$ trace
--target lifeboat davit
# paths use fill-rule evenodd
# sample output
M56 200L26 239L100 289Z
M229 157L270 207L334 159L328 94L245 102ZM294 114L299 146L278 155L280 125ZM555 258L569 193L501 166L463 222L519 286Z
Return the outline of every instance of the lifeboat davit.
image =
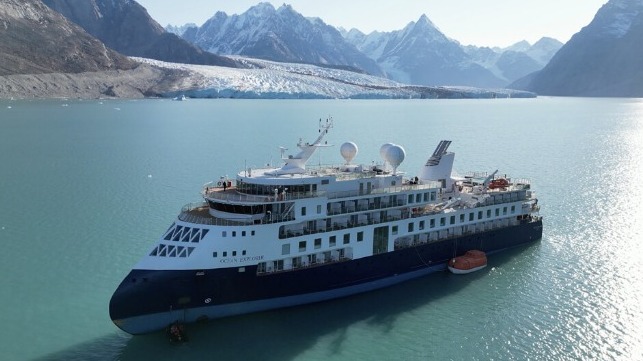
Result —
M448 268L452 273L457 274L464 274L473 272L481 269L487 266L487 258L485 253L481 251L477 250L470 250L463 255L450 259L448 263Z

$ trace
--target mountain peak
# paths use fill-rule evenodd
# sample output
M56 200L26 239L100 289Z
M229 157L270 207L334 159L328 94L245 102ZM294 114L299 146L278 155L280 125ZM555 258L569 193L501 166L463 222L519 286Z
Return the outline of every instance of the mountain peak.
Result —
M416 23L416 24L423 25L429 25L427 26L435 27L435 26L431 21L426 14L422 14Z

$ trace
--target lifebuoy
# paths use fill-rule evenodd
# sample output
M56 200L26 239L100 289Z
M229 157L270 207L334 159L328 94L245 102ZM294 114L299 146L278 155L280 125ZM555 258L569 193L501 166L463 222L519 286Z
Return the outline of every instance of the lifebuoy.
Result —
M218 183L217 181L217 186L221 187L222 186L222 182L220 180Z

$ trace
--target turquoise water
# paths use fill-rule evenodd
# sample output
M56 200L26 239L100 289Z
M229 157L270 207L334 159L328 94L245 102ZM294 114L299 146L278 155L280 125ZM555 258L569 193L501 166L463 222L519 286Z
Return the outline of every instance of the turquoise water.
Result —
M426 360L473 359L622 360L643 359L643 193L640 185L643 174L643 99L540 98L500 100L367 100L283 101L279 100L101 101L0 101L0 323L0 358L4 360L171 360ZM171 346L162 333L133 337L118 330L109 320L108 305L111 294L128 271L171 223L183 204L199 200L199 188L208 181L280 159L278 145L293 149L298 139L313 140L317 134L317 119L333 116L336 124L327 139L338 146L323 150L313 161L324 163L341 161L338 144L354 140L360 149L355 161L367 164L379 158L379 146L387 141L403 145L408 156L400 168L414 176L440 139L452 139L457 171L494 171L530 179L539 196L545 231L542 241L492 257L485 271L462 277L439 273L388 289L325 303L219 320L189 327L190 343Z

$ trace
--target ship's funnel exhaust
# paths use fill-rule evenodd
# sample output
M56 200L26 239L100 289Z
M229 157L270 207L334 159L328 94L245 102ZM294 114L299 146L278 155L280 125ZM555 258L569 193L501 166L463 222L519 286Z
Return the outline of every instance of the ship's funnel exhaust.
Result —
M442 186L445 188L451 187L453 183L451 176L455 154L452 152L446 152L452 141L444 140L440 141L440 142L431 156L420 170L420 179L424 181L437 181L442 182Z

